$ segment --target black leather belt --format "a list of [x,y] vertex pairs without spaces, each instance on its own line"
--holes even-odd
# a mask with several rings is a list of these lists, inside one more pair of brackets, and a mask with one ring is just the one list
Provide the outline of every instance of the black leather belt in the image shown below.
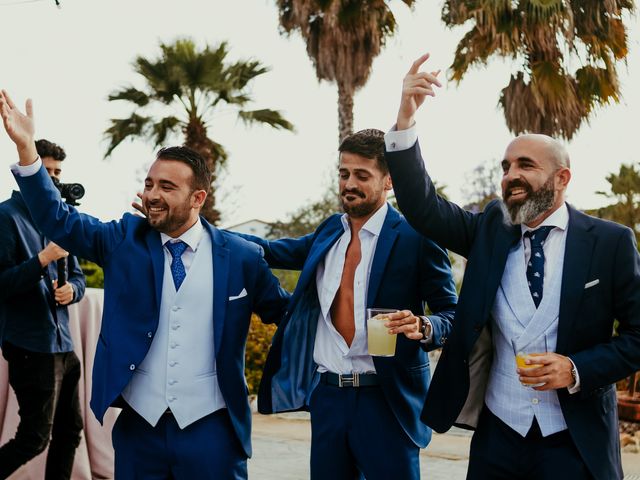
[[323,372],[320,376],[320,382],[327,385],[342,387],[360,387],[379,386],[378,376],[374,373],[362,373],[342,374],[338,374],[330,372]]

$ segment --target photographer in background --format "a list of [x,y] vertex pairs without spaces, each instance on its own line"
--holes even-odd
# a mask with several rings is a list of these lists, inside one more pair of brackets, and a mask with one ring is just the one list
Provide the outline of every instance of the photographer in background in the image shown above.
[[[0,448],[0,479],[6,478],[18,468],[45,450],[51,438],[46,467],[45,479],[70,479],[75,453],[83,426],[78,393],[80,363],[74,352],[69,326],[67,305],[78,301],[84,296],[85,280],[76,258],[43,236],[35,226],[19,191],[13,191],[11,198],[0,204],[0,344],[9,369],[9,382],[15,392],[19,407],[20,422],[15,437]],[[59,180],[62,163],[66,155],[61,147],[46,140],[37,140],[36,148],[50,177]],[[56,261],[68,258],[68,280],[59,286]]]

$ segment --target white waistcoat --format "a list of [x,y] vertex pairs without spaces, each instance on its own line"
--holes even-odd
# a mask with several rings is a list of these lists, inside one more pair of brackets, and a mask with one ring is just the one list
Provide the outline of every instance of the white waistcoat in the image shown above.
[[165,267],[158,328],[145,358],[135,371],[131,380],[123,392],[123,397],[131,407],[152,425],[156,425],[161,416],[169,407],[181,429],[217,410],[226,406],[217,382],[213,327],[213,293],[212,246],[209,234],[204,232],[190,268],[178,292],[175,289],[170,269]]
[[[485,402],[491,412],[524,437],[530,428],[535,416],[544,437],[567,428],[559,403],[556,391],[537,391],[521,385],[516,371],[515,354],[511,340],[516,339],[517,351],[540,352],[548,351],[553,353],[556,349],[563,265],[559,263],[550,279],[545,275],[542,301],[536,310],[527,282],[523,243],[519,242],[519,246],[510,252],[492,311],[492,336],[494,348],[494,356],[485,397]],[[564,247],[557,258],[564,258]]]

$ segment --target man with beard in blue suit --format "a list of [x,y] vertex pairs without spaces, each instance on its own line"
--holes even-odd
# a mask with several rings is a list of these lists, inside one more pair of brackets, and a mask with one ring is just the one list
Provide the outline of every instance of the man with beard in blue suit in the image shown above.
[[[585,215],[565,202],[565,192],[571,177],[569,156],[561,143],[547,135],[523,134],[509,144],[503,158],[502,199],[489,203],[481,214],[468,212],[438,196],[421,156],[414,119],[415,112],[439,83],[436,73],[419,71],[428,54],[416,60],[405,77],[396,127],[386,135],[387,156],[400,207],[415,229],[468,259],[453,330],[442,352],[421,417],[438,433],[456,424],[476,429],[471,444],[468,479],[514,480],[589,479],[605,480],[622,479],[615,382],[640,369],[640,260],[633,232],[627,227]],[[527,361],[527,368],[516,368],[516,352],[537,353]],[[617,319],[617,335],[611,336]]]
[[[263,247],[267,262],[273,267],[302,271],[290,304],[288,315],[276,332],[259,391],[259,409],[263,414],[309,408],[312,422],[311,476],[313,480],[353,480],[365,476],[367,480],[416,479],[420,477],[418,450],[429,443],[431,432],[419,419],[430,379],[427,351],[440,347],[448,335],[454,307],[457,299],[447,254],[438,245],[417,234],[397,211],[386,202],[387,193],[392,187],[384,155],[384,133],[378,130],[363,130],[345,138],[340,146],[339,186],[344,215],[336,214],[327,219],[312,233],[301,238],[270,241],[245,235]],[[398,335],[395,355],[390,357],[368,355],[365,310],[373,307],[400,310],[390,315],[389,334]],[[425,300],[432,313],[423,317]]]
[[0,95],[0,111],[6,131],[18,148],[19,164],[11,167],[35,222],[48,237],[65,248],[104,267],[105,293],[103,320],[95,356],[91,408],[100,421],[109,406],[123,406],[112,433],[115,452],[115,476],[118,480],[141,479],[246,479],[248,457],[251,453],[250,434],[251,418],[244,372],[244,352],[252,311],[258,312],[263,322],[278,322],[284,314],[288,298],[269,269],[256,245],[218,230],[199,216],[212,177],[204,159],[197,152],[185,147],[161,148],[147,175],[142,200],[148,219],[126,214],[121,220],[104,223],[61,202],[60,197],[41,164],[33,143],[34,126],[31,102],[27,100],[26,115],[22,114],[4,91]]

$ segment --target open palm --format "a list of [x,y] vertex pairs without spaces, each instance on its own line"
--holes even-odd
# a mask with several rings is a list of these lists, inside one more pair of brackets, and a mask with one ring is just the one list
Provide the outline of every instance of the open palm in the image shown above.
[[25,106],[26,114],[22,113],[15,105],[6,91],[2,90],[0,93],[0,112],[6,132],[19,149],[26,147],[34,142],[35,126],[33,115],[33,110],[31,98],[27,100]]

